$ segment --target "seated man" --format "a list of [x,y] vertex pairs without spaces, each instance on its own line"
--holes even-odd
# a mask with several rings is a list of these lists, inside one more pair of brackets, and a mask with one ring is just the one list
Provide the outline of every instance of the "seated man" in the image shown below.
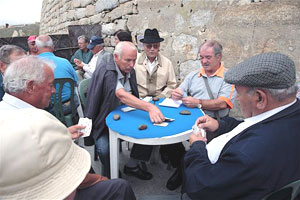
[[90,154],[87,151],[73,143],[67,129],[63,124],[50,114],[42,110],[34,108],[25,109],[1,111],[0,122],[0,141],[5,141],[5,145],[0,145],[1,158],[0,179],[0,199],[55,199],[78,200],[136,200],[135,196],[130,186],[127,181],[120,179],[116,179],[110,180],[97,174],[88,174],[91,164]]
[[1,101],[5,92],[4,93],[3,82],[3,75],[5,71],[11,62],[20,58],[26,55],[24,50],[22,48],[15,45],[3,45],[0,49],[0,101]]
[[271,52],[254,56],[228,70],[225,76],[225,81],[230,84],[235,84],[237,92],[237,99],[245,119],[240,121],[228,117],[217,121],[207,115],[199,118],[196,123],[199,127],[212,132],[216,131],[220,136],[213,139],[210,143],[206,145],[206,139],[200,134],[191,134],[190,138],[191,148],[186,154],[184,159],[185,171],[185,183],[182,190],[192,199],[246,199],[262,199],[265,195],[282,187],[287,184],[300,179],[300,161],[299,157],[300,147],[300,102],[296,98],[297,86],[295,85],[296,75],[294,62],[286,55]]
[[78,76],[79,80],[91,78],[94,71],[101,61],[104,55],[109,54],[111,53],[105,51],[104,48],[104,41],[101,37],[97,36],[92,36],[89,45],[86,47],[92,51],[93,55],[92,59],[87,64],[78,59],[75,58],[74,61],[77,66],[79,71],[76,71]]
[[[113,55],[109,55],[105,56],[93,75],[90,86],[88,90],[86,103],[85,116],[93,120],[91,136],[95,141],[97,152],[104,167],[104,175],[109,176],[110,172],[109,145],[109,132],[105,120],[106,116],[113,110],[122,103],[148,112],[151,122],[159,123],[165,120],[163,115],[159,109],[153,104],[143,101],[138,98],[138,93],[135,72],[133,69],[137,55],[137,50],[133,43],[129,42],[119,42],[116,47]],[[131,153],[131,158],[124,168],[124,173],[128,175],[132,175],[144,180],[148,180],[152,178],[152,174],[142,169],[139,165],[140,160],[145,161],[149,160],[153,146],[141,145],[137,144],[133,146]]]
[[[77,85],[77,81],[78,79],[75,71],[69,61],[63,58],[54,55],[54,45],[52,40],[50,36],[46,35],[41,35],[36,38],[36,45],[38,49],[39,55],[39,57],[48,59],[54,62],[54,63],[56,67],[54,71],[54,77],[55,79],[60,78],[70,78],[74,80],[74,84]],[[71,113],[71,103],[70,105],[71,92],[70,85],[66,83],[63,87],[62,92],[62,98],[64,113],[67,114]],[[75,95],[74,99],[76,106],[77,108],[79,104],[79,101],[77,95]],[[47,109],[51,112],[52,108]]]
[[77,40],[79,48],[74,54],[71,58],[70,61],[70,62],[76,71],[78,69],[77,66],[74,61],[75,58],[80,60],[81,61],[85,63],[89,63],[93,56],[93,55],[92,51],[87,48],[87,47],[89,43],[89,38],[87,36],[83,35],[82,35],[78,37]]

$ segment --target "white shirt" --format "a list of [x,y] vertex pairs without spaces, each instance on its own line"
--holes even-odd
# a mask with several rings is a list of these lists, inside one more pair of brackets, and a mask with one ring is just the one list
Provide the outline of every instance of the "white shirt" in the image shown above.
[[87,64],[86,64],[82,62],[83,64],[83,70],[85,71],[84,76],[85,79],[91,78],[94,71],[95,71],[98,58],[98,57],[103,50],[99,51],[97,54],[93,55],[93,56],[89,63]]
[[156,57],[154,61],[151,63],[149,59],[147,57],[147,65],[149,69],[149,74],[152,74],[154,67],[158,64],[157,57]]
[[244,122],[241,123],[232,130],[229,132],[221,135],[215,138],[208,144],[206,146],[207,151],[209,160],[213,164],[217,162],[219,158],[219,156],[222,150],[227,143],[229,141],[235,136],[237,135],[247,128],[268,118],[285,109],[290,106],[296,102],[296,99],[295,101],[289,104],[273,109],[258,115],[248,118],[244,119]]
[[0,110],[14,110],[26,108],[35,108],[35,107],[22,100],[11,95],[7,93],[5,93],[3,97],[3,99],[0,103]]

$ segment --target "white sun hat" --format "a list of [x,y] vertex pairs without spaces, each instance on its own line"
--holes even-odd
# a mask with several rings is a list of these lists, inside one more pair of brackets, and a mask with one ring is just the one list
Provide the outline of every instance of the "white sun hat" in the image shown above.
[[90,153],[73,143],[70,134],[65,126],[53,116],[45,111],[34,108],[9,111],[1,111],[0,122],[0,199],[63,199],[69,195],[77,188],[87,175],[91,165]]

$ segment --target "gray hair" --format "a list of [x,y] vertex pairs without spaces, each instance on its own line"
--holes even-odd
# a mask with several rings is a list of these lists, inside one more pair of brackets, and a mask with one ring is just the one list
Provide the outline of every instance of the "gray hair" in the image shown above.
[[44,71],[46,67],[50,67],[53,71],[55,68],[55,64],[51,61],[44,58],[39,58],[36,56],[27,56],[11,63],[5,72],[3,78],[3,85],[5,89],[6,92],[13,93],[19,93],[26,90],[27,85],[28,81],[34,81],[38,83],[40,83],[44,81],[46,77]]
[[133,43],[132,42],[124,41],[120,41],[116,46],[114,51],[114,55],[117,55],[120,60],[122,53],[122,52],[125,45],[126,45],[132,49],[137,51],[137,49]]
[[297,84],[295,82],[295,84],[287,88],[282,89],[278,89],[262,88],[251,88],[246,92],[248,93],[252,93],[257,90],[262,90],[270,94],[271,98],[272,97],[279,102],[281,102],[287,99],[292,97],[296,97],[297,92],[298,88]]
[[11,63],[10,56],[10,55],[14,53],[22,55],[20,54],[26,54],[25,50],[18,46],[14,45],[3,45],[0,49],[0,61],[4,63],[5,64],[9,64]]
[[[37,48],[48,47],[49,47],[49,48],[53,46],[53,41],[50,36],[41,35],[37,37],[36,40],[36,44]],[[43,40],[46,39],[48,40]]]
[[206,41],[200,45],[199,49],[199,53],[202,47],[213,47],[213,50],[215,54],[215,56],[220,55],[222,55],[222,52],[223,48],[221,44],[215,40],[208,40]]
[[76,39],[78,40],[83,39],[85,43],[89,43],[89,38],[85,35],[81,35]]

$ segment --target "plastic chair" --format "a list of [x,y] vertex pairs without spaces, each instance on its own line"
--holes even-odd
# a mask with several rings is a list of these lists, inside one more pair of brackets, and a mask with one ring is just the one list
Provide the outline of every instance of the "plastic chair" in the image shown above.
[[[53,102],[52,106],[54,111],[55,116],[64,124],[68,127],[73,125],[77,123],[78,119],[77,118],[75,101],[74,100],[74,90],[75,86],[74,84],[74,80],[70,78],[59,78],[54,80],[54,84],[56,89],[56,93],[52,95]],[[66,102],[62,102],[62,91],[63,87],[65,84],[69,84],[70,86],[71,93],[70,100],[71,109],[71,113],[67,114],[64,114],[63,105]]]
[[300,199],[300,180],[298,180],[296,181],[291,183],[270,194],[269,194],[261,200],[293,200]]
[[87,90],[91,80],[91,78],[87,79],[85,79],[80,82],[78,88],[80,100],[84,110],[86,103],[86,96]]

